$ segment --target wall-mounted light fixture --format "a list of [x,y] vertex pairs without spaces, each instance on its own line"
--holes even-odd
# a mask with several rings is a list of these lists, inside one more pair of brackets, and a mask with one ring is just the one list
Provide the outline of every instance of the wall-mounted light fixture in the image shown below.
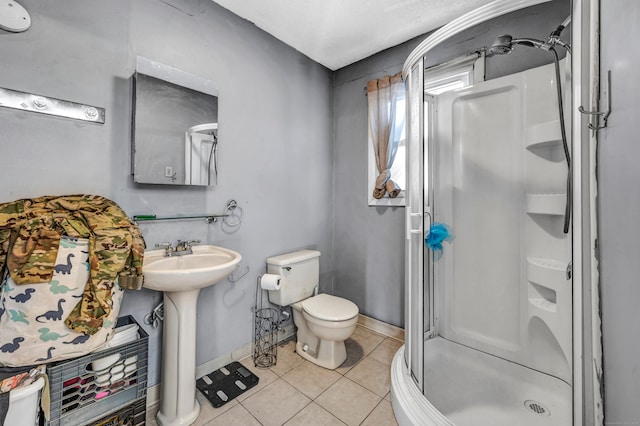
[[0,107],[32,112],[61,117],[75,120],[79,120],[101,124],[105,124],[105,115],[106,113],[104,108],[92,106],[64,100],[0,87]]

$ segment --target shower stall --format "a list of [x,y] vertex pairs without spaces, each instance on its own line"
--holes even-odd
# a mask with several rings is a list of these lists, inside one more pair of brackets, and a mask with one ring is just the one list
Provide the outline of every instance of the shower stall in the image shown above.
[[[491,54],[507,53],[516,44],[548,50],[555,55],[555,63],[483,82],[434,96],[426,89],[424,58],[430,48],[452,35],[487,19],[541,2],[534,0],[498,0],[459,18],[427,38],[406,60],[404,72],[407,85],[408,131],[406,233],[405,344],[396,355],[392,367],[392,402],[399,424],[476,426],[481,425],[543,425],[566,426],[582,424],[583,370],[581,279],[575,280],[573,265],[582,233],[571,220],[572,191],[575,180],[571,162],[572,83],[570,46],[558,40],[541,41],[501,35],[494,44]],[[434,223],[446,224],[455,237],[437,256],[425,246],[424,237]],[[555,49],[568,51],[565,59],[558,63]]]

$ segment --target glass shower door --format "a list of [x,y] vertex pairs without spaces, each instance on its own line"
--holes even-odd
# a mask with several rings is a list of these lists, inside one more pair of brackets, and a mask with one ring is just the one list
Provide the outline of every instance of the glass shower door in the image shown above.
[[423,240],[424,226],[423,222],[424,212],[424,183],[423,179],[424,131],[423,120],[424,116],[423,63],[422,59],[414,65],[406,79],[408,99],[407,110],[407,197],[405,211],[406,216],[405,255],[405,274],[408,285],[405,289],[405,305],[407,309],[405,313],[405,360],[412,377],[421,393],[424,389],[423,364],[423,355],[424,347],[423,343],[425,310],[423,281],[424,277],[424,255]]
[[405,321],[406,336],[405,360],[420,391],[424,390],[424,341],[433,336],[433,298],[432,255],[430,251],[425,250],[424,239],[431,223],[431,189],[430,145],[435,98],[425,94],[422,69],[424,61],[420,60],[412,69],[407,78],[408,104],[407,161],[406,251],[406,274],[409,284],[406,289],[405,296],[407,309]]

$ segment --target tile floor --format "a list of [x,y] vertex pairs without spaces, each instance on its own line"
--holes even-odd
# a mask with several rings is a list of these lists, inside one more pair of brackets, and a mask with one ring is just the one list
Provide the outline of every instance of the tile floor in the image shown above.
[[[351,338],[346,341],[347,360],[335,370],[327,370],[305,360],[296,354],[294,341],[289,341],[279,347],[277,364],[269,369],[254,368],[251,356],[239,361],[260,378],[258,385],[216,410],[198,391],[197,396],[201,406],[201,414],[194,425],[220,426],[227,425],[257,426],[334,425],[392,426],[396,424],[390,401],[390,367],[393,356],[403,342],[375,332],[359,324]],[[155,418],[157,407],[147,413],[147,425],[156,425]]]

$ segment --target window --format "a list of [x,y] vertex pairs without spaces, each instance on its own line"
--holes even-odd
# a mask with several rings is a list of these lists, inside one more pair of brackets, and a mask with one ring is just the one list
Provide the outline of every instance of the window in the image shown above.
[[[446,63],[425,69],[424,83],[425,94],[433,96],[452,90],[463,88],[471,85],[475,82],[484,80],[484,57],[477,54],[472,54]],[[369,206],[405,206],[406,172],[406,127],[404,117],[406,113],[406,97],[401,97],[396,104],[396,124],[403,126],[394,128],[394,134],[399,135],[400,140],[398,144],[395,159],[391,168],[391,176],[401,190],[399,195],[395,198],[384,197],[379,199],[374,198],[372,194],[378,174],[373,143],[368,139],[368,183],[367,187]]]
[[367,85],[368,119],[368,132],[369,160],[370,164],[369,171],[370,176],[368,180],[372,182],[369,188],[369,205],[404,205],[404,195],[402,191],[405,185],[404,169],[405,143],[405,86],[399,73],[393,76],[384,76],[379,79],[369,81]]

